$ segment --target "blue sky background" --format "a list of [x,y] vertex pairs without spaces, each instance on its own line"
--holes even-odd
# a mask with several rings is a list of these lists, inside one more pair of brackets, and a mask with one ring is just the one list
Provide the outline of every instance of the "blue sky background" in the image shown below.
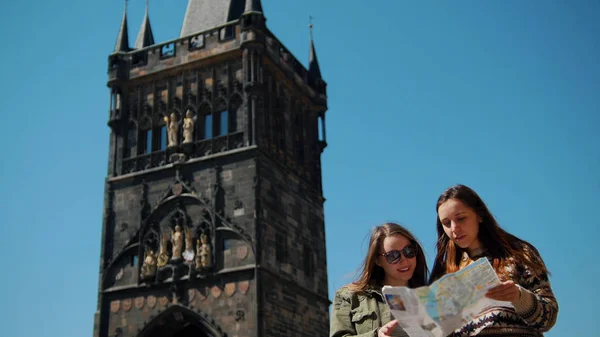
[[[314,16],[315,42],[322,71],[329,85],[328,144],[323,160],[330,293],[351,280],[365,253],[369,228],[385,221],[402,222],[422,240],[431,264],[435,239],[435,200],[446,187],[461,182],[477,190],[506,229],[538,247],[553,274],[551,281],[561,309],[557,325],[547,336],[597,336],[598,270],[595,264],[599,234],[597,208],[600,201],[600,26],[598,1],[399,1],[317,0],[291,1],[262,0],[269,27],[300,60],[308,60],[308,15]],[[0,5],[0,40],[2,50],[1,112],[5,127],[0,136],[3,145],[0,181],[2,224],[0,306],[3,337],[91,336],[96,305],[104,181],[107,169],[109,92],[107,88],[107,55],[113,50],[122,15],[123,1],[33,1],[3,1]],[[187,0],[150,1],[150,17],[157,42],[178,37]],[[130,42],[135,41],[145,8],[142,0],[129,1]]]

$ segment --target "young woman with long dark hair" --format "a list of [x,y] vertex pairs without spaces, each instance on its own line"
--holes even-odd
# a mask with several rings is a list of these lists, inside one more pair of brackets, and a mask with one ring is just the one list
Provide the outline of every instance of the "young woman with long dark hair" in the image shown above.
[[487,335],[500,336],[538,337],[553,327],[556,321],[559,309],[548,278],[549,273],[538,251],[532,244],[509,233],[501,228],[483,201],[475,191],[465,185],[456,185],[449,188],[440,195],[436,204],[437,218],[437,252],[432,270],[431,283],[448,273],[456,272],[479,258],[488,258],[503,284],[488,290],[487,297],[501,301],[511,302],[514,308],[502,307],[492,307],[483,312],[473,321],[454,332],[452,336],[483,336]]
[[362,265],[362,271],[357,281],[342,287],[336,292],[333,303],[330,337],[358,336],[364,337],[408,336],[398,325],[398,321],[394,320],[383,296],[381,290],[384,285],[395,286],[406,286],[414,288],[426,285],[428,274],[428,270],[423,250],[413,235],[406,229],[398,224],[386,223],[373,229],[370,240],[367,255]]

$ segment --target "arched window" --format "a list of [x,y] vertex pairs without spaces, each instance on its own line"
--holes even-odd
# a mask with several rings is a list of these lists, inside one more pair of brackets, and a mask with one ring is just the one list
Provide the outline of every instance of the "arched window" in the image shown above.
[[211,139],[213,136],[213,123],[212,114],[206,114],[208,115],[204,115],[204,139]]
[[213,121],[214,125],[213,128],[215,136],[222,136],[228,134],[229,130],[228,115],[227,105],[223,99],[217,105],[217,107]]
[[208,103],[204,102],[199,106],[196,122],[196,140],[211,139],[213,136],[213,131],[212,133],[213,128],[212,113],[211,109]]
[[165,150],[167,147],[167,129],[166,125],[162,125],[160,129],[160,150]]
[[152,152],[152,139],[153,139],[152,135],[151,122],[149,118],[144,118],[139,124],[138,135],[138,139],[137,154],[139,155],[148,154]]

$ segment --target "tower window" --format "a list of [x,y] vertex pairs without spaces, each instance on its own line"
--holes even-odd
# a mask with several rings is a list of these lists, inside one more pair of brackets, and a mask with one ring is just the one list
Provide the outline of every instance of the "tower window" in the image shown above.
[[200,34],[190,38],[189,47],[190,50],[200,49],[200,48],[204,47],[204,34]]
[[323,120],[320,116],[317,125],[318,123],[318,140],[324,140],[324,137]]
[[175,45],[174,43],[170,43],[162,46],[160,50],[160,57],[163,58],[169,58],[175,56]]
[[163,125],[160,130],[160,150],[162,150],[166,149],[167,145],[167,129],[165,125]]
[[219,114],[220,119],[219,122],[219,136],[228,134],[228,112],[226,109],[225,111],[221,111]]
[[142,130],[139,134],[138,150],[138,154],[147,154],[151,153],[152,149],[152,131],[151,129]]
[[225,27],[220,30],[220,40],[222,41],[231,39],[235,37],[235,27],[234,25],[230,25]]
[[204,127],[205,125],[204,132],[204,139],[211,139],[213,134],[212,130],[213,126],[212,119],[212,114],[208,114],[204,116]]
[[147,130],[146,132],[145,151],[146,154],[150,154],[152,151],[152,130]]

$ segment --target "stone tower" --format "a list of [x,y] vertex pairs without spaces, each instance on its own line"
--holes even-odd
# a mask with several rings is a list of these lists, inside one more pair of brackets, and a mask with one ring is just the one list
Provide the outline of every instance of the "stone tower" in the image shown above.
[[322,78],[311,35],[308,69],[289,52],[268,28],[260,0],[189,0],[180,37],[163,43],[155,43],[147,8],[139,33],[132,48],[129,43],[126,7],[114,52],[108,56],[109,117],[110,137],[101,248],[98,305],[95,316],[94,337],[327,336],[329,328],[327,272],[320,157],[325,147],[326,84]]

